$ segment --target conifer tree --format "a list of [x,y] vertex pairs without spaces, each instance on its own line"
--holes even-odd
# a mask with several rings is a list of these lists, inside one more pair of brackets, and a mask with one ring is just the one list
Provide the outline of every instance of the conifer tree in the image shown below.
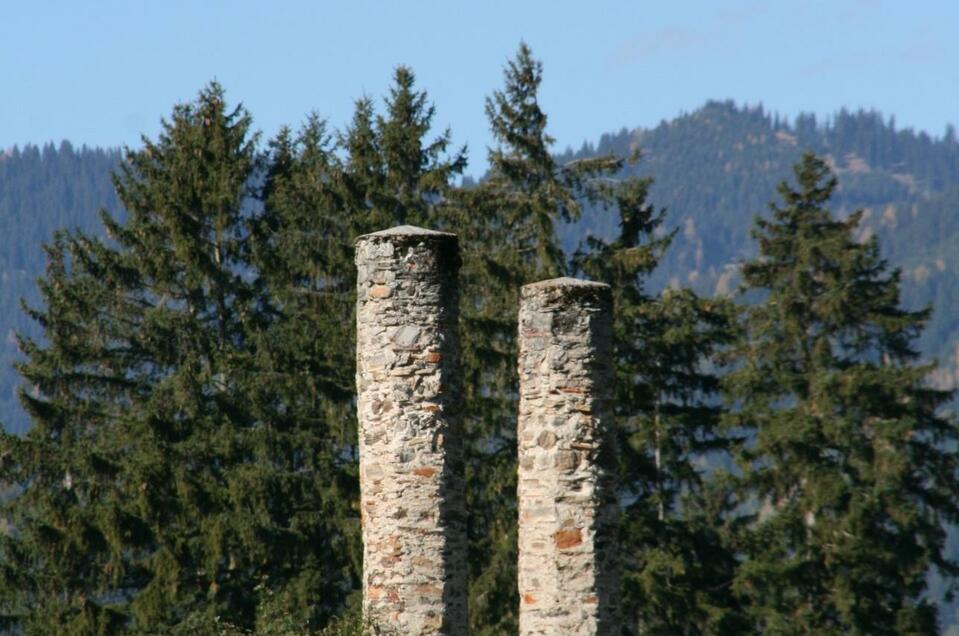
[[[136,585],[140,574],[131,567],[120,541],[148,544],[150,532],[138,518],[125,512],[114,478],[123,459],[123,448],[115,448],[105,431],[120,417],[113,400],[135,391],[134,383],[126,379],[120,351],[110,351],[117,332],[130,323],[124,315],[136,315],[137,309],[119,298],[129,289],[128,277],[100,266],[99,259],[106,256],[103,246],[80,235],[61,233],[45,249],[48,260],[45,278],[39,281],[46,311],[27,310],[42,326],[50,345],[44,348],[27,339],[20,343],[29,361],[20,370],[33,387],[21,396],[34,424],[23,439],[5,433],[0,440],[2,446],[0,472],[11,491],[2,504],[5,530],[0,537],[0,604],[6,628],[28,634],[58,634],[119,633],[128,618],[122,602],[98,602],[98,598],[110,589],[127,589]],[[106,312],[114,310],[118,320],[107,320]]]
[[313,623],[321,623],[346,603],[348,613],[356,613],[361,571],[359,535],[355,402],[355,286],[354,239],[362,234],[409,222],[434,227],[442,225],[440,209],[449,193],[452,178],[465,166],[465,153],[444,154],[451,140],[448,131],[428,140],[434,111],[425,92],[416,89],[412,72],[399,66],[382,115],[370,99],[357,100],[352,124],[338,138],[328,132],[324,122],[312,115],[296,136],[284,129],[273,142],[263,195],[264,211],[255,224],[252,259],[269,294],[274,319],[259,348],[261,402],[284,406],[274,417],[286,431],[296,432],[294,455],[311,457],[312,469],[292,476],[312,481],[291,492],[300,498],[306,493],[324,513],[310,522],[316,527],[311,538],[316,575],[310,588],[303,587],[298,596],[313,595],[324,607]]
[[262,195],[263,211],[252,221],[251,262],[268,297],[269,327],[258,334],[255,346],[258,379],[252,396],[260,419],[269,423],[262,450],[261,478],[270,485],[289,524],[276,560],[284,559],[285,576],[261,583],[257,628],[277,619],[295,620],[297,625],[322,625],[348,608],[355,610],[361,563],[355,433],[353,351],[349,338],[355,292],[352,281],[353,255],[350,224],[338,192],[341,168],[325,123],[313,114],[295,136],[285,127],[271,143]]
[[557,164],[550,152],[553,140],[546,131],[547,118],[537,101],[543,66],[523,43],[504,71],[504,87],[486,100],[486,112],[496,144],[489,152],[489,174],[477,187],[461,189],[454,205],[447,206],[450,227],[459,234],[463,258],[461,273],[461,315],[463,342],[465,408],[467,436],[467,499],[469,515],[471,580],[470,598],[471,634],[497,634],[515,631],[519,601],[516,585],[516,449],[515,436],[518,382],[516,371],[516,319],[520,286],[567,273],[569,268],[556,234],[556,224],[579,218],[581,199],[601,194],[590,185],[617,171],[622,162],[610,157],[582,160],[567,165]]
[[34,424],[24,439],[3,438],[5,470],[22,489],[5,507],[15,531],[4,537],[3,598],[25,633],[70,634],[141,632],[204,633],[220,615],[244,626],[255,622],[257,584],[291,576],[289,498],[280,484],[263,476],[271,467],[272,422],[259,419],[254,341],[267,322],[262,290],[250,276],[248,259],[250,183],[257,171],[256,138],[243,108],[227,109],[222,89],[214,82],[192,103],[178,105],[156,141],[145,139],[141,150],[128,150],[114,184],[128,216],[124,222],[102,215],[110,243],[75,233],[61,234],[48,250],[50,265],[41,285],[45,307],[30,312],[43,328],[46,342],[22,341],[26,359],[19,370],[32,390],[20,396]]
[[385,114],[376,114],[373,102],[366,97],[357,101],[352,122],[339,140],[345,155],[341,181],[341,198],[356,235],[404,224],[432,227],[443,224],[445,215],[439,209],[449,198],[453,179],[462,173],[466,165],[466,147],[447,155],[451,142],[450,130],[446,130],[432,140],[427,139],[435,112],[426,92],[416,90],[414,73],[408,68],[400,65],[394,72],[393,84],[385,101]]
[[746,598],[755,628],[765,633],[804,634],[927,634],[937,632],[935,607],[923,594],[932,567],[954,576],[957,568],[944,554],[945,524],[957,522],[956,425],[936,413],[951,395],[929,387],[925,380],[933,365],[917,363],[913,343],[929,316],[929,310],[909,311],[900,307],[900,278],[880,256],[876,240],[856,241],[862,211],[838,221],[826,207],[838,183],[822,160],[809,153],[795,167],[796,187],[783,182],[778,189],[783,203],[771,206],[772,217],[755,221],[759,255],[742,266],[743,290],[758,297],[759,304],[746,309],[744,336],[731,357],[737,366],[726,382],[727,397],[736,410],[729,415],[727,424],[752,436],[741,452],[741,502],[760,508],[738,546],[745,558],[736,578],[736,590]]
[[393,224],[430,225],[437,222],[435,207],[446,199],[453,179],[461,174],[466,166],[466,147],[461,148],[448,157],[444,157],[451,143],[451,134],[448,129],[432,140],[425,139],[431,128],[435,110],[424,91],[415,91],[415,76],[408,67],[401,66],[396,69],[390,94],[386,101],[386,113],[377,118],[377,132],[385,170],[383,186],[390,202],[383,206]]
[[666,213],[647,203],[650,178],[631,178],[620,181],[606,181],[600,186],[619,217],[619,236],[609,243],[591,236],[573,258],[578,268],[592,279],[608,283],[614,294],[615,392],[621,497],[624,503],[621,537],[625,628],[631,634],[742,634],[743,626],[730,590],[736,562],[721,533],[727,508],[724,479],[705,473],[705,459],[715,463],[730,444],[717,430],[721,408],[716,402],[719,381],[710,369],[718,349],[730,340],[733,311],[727,300],[698,298],[691,290],[666,290],[657,296],[645,291],[645,280],[658,264],[674,235],[658,232]]
[[592,185],[622,168],[622,160],[609,156],[582,159],[559,165],[550,152],[555,141],[546,131],[547,117],[538,103],[538,93],[542,78],[542,66],[525,43],[521,43],[515,59],[509,61],[504,71],[504,87],[486,99],[486,114],[497,145],[488,151],[489,175],[477,192],[483,199],[483,205],[496,220],[495,230],[510,240],[501,257],[510,256],[513,260],[508,266],[528,276],[544,278],[567,274],[567,259],[556,237],[556,224],[578,220],[581,213],[581,198],[600,194]]

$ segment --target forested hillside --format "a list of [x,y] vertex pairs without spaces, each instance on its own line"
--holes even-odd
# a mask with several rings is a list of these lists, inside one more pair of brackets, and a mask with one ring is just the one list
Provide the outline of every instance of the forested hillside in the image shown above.
[[[825,123],[808,114],[790,123],[758,108],[739,107],[729,102],[711,102],[700,109],[649,129],[623,130],[563,156],[566,161],[596,154],[627,154],[640,147],[644,158],[628,172],[654,178],[650,200],[667,209],[666,227],[679,231],[659,270],[650,278],[655,285],[688,286],[703,294],[730,294],[739,282],[737,263],[751,256],[755,248],[748,236],[754,217],[766,213],[777,184],[806,149],[825,157],[841,181],[833,202],[842,216],[863,207],[862,237],[879,235],[883,256],[903,270],[903,301],[913,309],[932,303],[935,313],[919,342],[924,355],[937,358],[942,368],[935,378],[942,387],[955,387],[959,381],[959,138],[951,126],[940,140],[912,130],[897,130],[893,119],[885,120],[878,113],[843,111]],[[607,237],[615,233],[615,218],[593,209],[577,224],[564,228],[564,244],[570,249],[586,231]]]
[[97,233],[103,232],[97,211],[104,208],[116,214],[119,210],[110,175],[119,160],[120,151],[73,147],[69,142],[62,142],[58,148],[54,145],[15,147],[0,154],[0,292],[0,328],[3,334],[3,345],[0,349],[0,419],[10,431],[23,431],[28,423],[17,401],[16,390],[19,381],[11,366],[17,355],[15,332],[36,336],[38,327],[21,311],[21,298],[32,304],[38,299],[36,280],[44,269],[46,257],[42,247],[58,228],[79,228]]

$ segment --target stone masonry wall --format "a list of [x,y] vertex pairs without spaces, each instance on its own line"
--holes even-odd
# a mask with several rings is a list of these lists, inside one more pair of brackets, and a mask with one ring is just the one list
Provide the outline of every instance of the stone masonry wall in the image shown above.
[[522,289],[519,317],[519,358],[520,400],[518,427],[519,581],[521,636],[619,635],[619,577],[616,552],[617,508],[614,485],[615,444],[613,435],[612,384],[612,304],[609,286],[565,277],[527,285]]
[[361,501],[364,549],[363,574],[363,613],[385,633],[463,635],[467,634],[467,565],[460,407],[461,379],[459,365],[457,276],[459,261],[456,235],[405,226],[360,237],[356,242],[357,286],[357,376]]

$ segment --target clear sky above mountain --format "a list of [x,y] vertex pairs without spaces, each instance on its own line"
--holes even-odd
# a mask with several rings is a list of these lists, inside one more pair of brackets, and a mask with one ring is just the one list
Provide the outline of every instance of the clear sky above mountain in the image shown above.
[[60,2],[36,0],[4,3],[0,33],[0,147],[65,139],[91,145],[137,144],[141,132],[153,136],[174,102],[190,100],[209,79],[218,78],[233,100],[242,100],[267,136],[286,123],[296,125],[313,109],[339,127],[349,120],[354,99],[364,94],[382,96],[396,64],[410,65],[437,105],[437,125],[451,125],[455,141],[470,145],[473,173],[481,172],[489,139],[482,98],[501,85],[501,68],[524,38],[546,66],[542,97],[559,150],[623,126],[653,125],[714,98],[757,104],[790,117],[805,110],[826,116],[844,106],[874,108],[896,117],[898,125],[941,134],[947,123],[959,124],[959,3],[953,0],[687,1],[526,2],[497,0],[478,2],[352,2],[208,0]]

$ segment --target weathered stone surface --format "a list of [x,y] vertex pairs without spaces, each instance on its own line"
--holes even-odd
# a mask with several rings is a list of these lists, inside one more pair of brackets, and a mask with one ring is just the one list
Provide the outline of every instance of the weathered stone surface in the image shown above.
[[457,275],[459,261],[456,235],[404,226],[360,237],[356,243],[357,285],[357,374],[361,497],[364,546],[363,587],[364,613],[386,633],[463,635],[467,633],[467,565],[460,408],[461,380],[459,365]]
[[527,285],[522,289],[519,319],[519,357],[520,399],[518,431],[519,566],[520,636],[619,635],[619,572],[616,549],[617,508],[614,479],[615,450],[612,403],[612,305],[610,288],[605,285],[566,277]]

